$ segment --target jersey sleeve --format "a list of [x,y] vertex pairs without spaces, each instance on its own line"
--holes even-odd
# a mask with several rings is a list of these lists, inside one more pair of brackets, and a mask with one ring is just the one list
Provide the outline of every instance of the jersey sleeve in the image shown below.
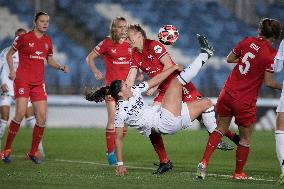
[[284,40],[282,40],[280,44],[279,48],[275,57],[274,60],[273,68],[275,72],[279,72],[283,69],[284,59]]
[[24,42],[23,44],[24,39],[24,35],[21,35],[17,36],[14,40],[14,41],[12,45],[13,49],[16,51],[20,50],[23,46]]
[[106,53],[107,49],[107,39],[105,39],[99,43],[93,50],[97,55],[104,55],[102,54]]
[[161,58],[166,54],[167,54],[167,51],[163,44],[159,43],[161,42],[156,41],[152,41],[150,46],[151,50],[152,51],[154,56],[159,60]]
[[274,73],[274,58],[276,54],[276,51],[272,53],[270,58],[268,58],[266,62],[264,63],[266,63],[265,67],[265,71],[269,72]]
[[137,61],[133,55],[132,56],[130,62],[130,68],[134,68],[138,69],[138,65]]
[[140,94],[147,91],[149,88],[149,86],[147,82],[145,81],[140,83],[136,85],[135,84],[132,88],[132,91],[135,93],[140,93]]
[[243,44],[246,39],[246,38],[242,40],[232,49],[232,51],[235,55],[239,57],[241,52],[241,49]]
[[53,44],[51,39],[49,38],[48,52],[47,56],[53,56]]

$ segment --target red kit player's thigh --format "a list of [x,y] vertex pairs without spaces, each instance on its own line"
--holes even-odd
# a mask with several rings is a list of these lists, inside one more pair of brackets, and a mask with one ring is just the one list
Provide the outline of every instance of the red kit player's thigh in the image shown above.
[[183,92],[182,95],[182,101],[184,102],[188,102],[198,99],[202,98],[201,97],[201,95],[192,83],[191,82],[187,84],[188,85],[183,86],[182,91]]
[[14,92],[15,98],[23,97],[28,98],[29,98],[30,93],[30,89],[28,84],[25,82],[23,82],[19,80],[15,80],[14,83]]
[[223,90],[222,90],[218,98],[215,108],[215,112],[219,114],[218,115],[225,117],[229,117],[233,116],[233,114],[231,104],[232,97]]
[[233,103],[235,104],[235,123],[240,126],[249,126],[254,123],[256,122],[256,106],[254,105],[249,105],[244,103],[238,102]]
[[46,101],[47,99],[47,95],[45,87],[45,86],[44,82],[43,84],[36,85],[32,85],[30,93],[30,98],[32,102],[39,101]]

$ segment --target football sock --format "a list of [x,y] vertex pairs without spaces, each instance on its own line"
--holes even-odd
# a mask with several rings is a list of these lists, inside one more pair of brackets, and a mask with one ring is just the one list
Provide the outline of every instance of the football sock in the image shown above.
[[215,115],[214,106],[209,107],[206,111],[202,113],[202,119],[203,123],[207,129],[209,133],[212,133],[215,129],[217,127]]
[[180,73],[177,77],[181,84],[184,85],[185,85],[191,81],[197,74],[200,70],[203,64],[204,61],[205,63],[208,59],[208,54],[206,53],[200,53],[190,65],[188,68],[186,68],[182,71]]
[[12,120],[9,126],[8,134],[5,147],[5,150],[11,149],[11,146],[17,133],[18,132],[20,127],[20,123],[16,122],[17,121]]
[[4,135],[6,127],[7,127],[7,121],[2,119],[0,119],[0,153],[2,148],[1,149],[1,145],[2,139]]
[[203,155],[202,161],[200,162],[205,162],[207,164],[214,151],[217,147],[217,146],[223,135],[219,130],[215,129],[209,136],[209,138],[207,144],[206,149]]
[[110,153],[114,151],[115,145],[115,129],[106,129],[106,141],[107,149],[107,153]]
[[250,149],[250,145],[249,144],[245,145],[243,144],[239,144],[236,151],[236,166],[235,173],[239,174],[243,172],[243,169],[245,165],[246,164]]
[[149,137],[152,144],[159,158],[161,164],[162,163],[167,163],[168,161],[167,153],[166,152],[163,141],[161,134],[155,133],[154,133],[149,136]]
[[239,135],[236,134],[229,130],[225,133],[225,136],[235,143],[237,145],[238,145],[240,140]]
[[41,126],[37,124],[35,124],[33,130],[32,142],[30,152],[31,155],[35,155],[38,150],[39,144],[41,141],[43,136],[44,130],[44,126]]
[[277,157],[279,161],[281,168],[281,172],[284,173],[284,131],[278,130],[276,130],[275,133],[276,147],[276,151]]

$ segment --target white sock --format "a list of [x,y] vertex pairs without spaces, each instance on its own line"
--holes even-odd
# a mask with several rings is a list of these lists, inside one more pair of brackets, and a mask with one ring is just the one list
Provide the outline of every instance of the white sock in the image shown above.
[[275,131],[276,148],[276,152],[281,168],[282,173],[284,173],[284,131],[278,130]]
[[36,122],[35,116],[31,116],[27,118],[26,119],[26,126],[32,128],[33,128]]
[[0,119],[0,152],[1,150],[1,145],[2,139],[4,135],[7,125],[7,121],[2,119]]
[[216,128],[217,127],[215,115],[214,106],[209,107],[206,111],[202,113],[202,119],[203,123],[207,129],[209,133],[212,133]]
[[189,67],[184,69],[177,77],[180,82],[184,85],[185,85],[191,81],[197,74],[200,70],[204,62],[208,60],[208,54],[206,53],[200,53],[190,65]]

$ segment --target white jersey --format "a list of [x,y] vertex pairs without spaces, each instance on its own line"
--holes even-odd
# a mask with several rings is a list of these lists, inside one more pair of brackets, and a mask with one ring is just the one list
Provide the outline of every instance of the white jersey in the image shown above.
[[[7,53],[10,47],[7,47],[1,52],[0,57],[0,67],[2,64],[2,68],[0,74],[0,83],[3,84],[7,84],[8,88],[8,93],[7,93],[4,95],[14,96],[14,92],[13,81],[9,79],[9,67],[6,58]],[[13,63],[15,72],[18,66],[19,62],[18,52],[15,52],[12,57],[13,59]]]
[[[275,72],[279,72],[283,69],[284,59],[284,40],[282,40],[280,44],[279,48],[274,60],[274,66],[273,64],[274,70]],[[284,87],[282,90],[280,101],[278,106],[276,112],[284,112]],[[284,80],[283,83],[284,85]]]
[[133,93],[133,97],[129,98],[129,100],[128,101],[120,100],[118,101],[114,124],[115,124],[115,127],[123,127],[125,123],[129,125],[130,127],[134,127],[138,129],[141,133],[143,133],[145,137],[147,137],[151,134],[151,130],[154,126],[154,129],[158,124],[159,119],[157,117],[160,115],[157,114],[159,107],[155,107],[148,105],[144,102],[143,96],[140,94],[148,90],[149,87],[147,82],[143,82],[139,84],[132,87],[131,89]]
[[158,133],[165,134],[173,134],[177,132],[188,127],[192,125],[187,106],[184,102],[182,105],[181,116],[176,117],[169,111],[160,106],[151,106],[146,104],[141,93],[146,92],[149,87],[147,82],[143,82],[132,87],[133,96],[128,101],[120,100],[118,101],[114,124],[115,124],[115,127],[124,127],[124,123],[128,124],[130,127],[134,127],[138,129],[140,133],[147,137],[151,134],[152,130]]

